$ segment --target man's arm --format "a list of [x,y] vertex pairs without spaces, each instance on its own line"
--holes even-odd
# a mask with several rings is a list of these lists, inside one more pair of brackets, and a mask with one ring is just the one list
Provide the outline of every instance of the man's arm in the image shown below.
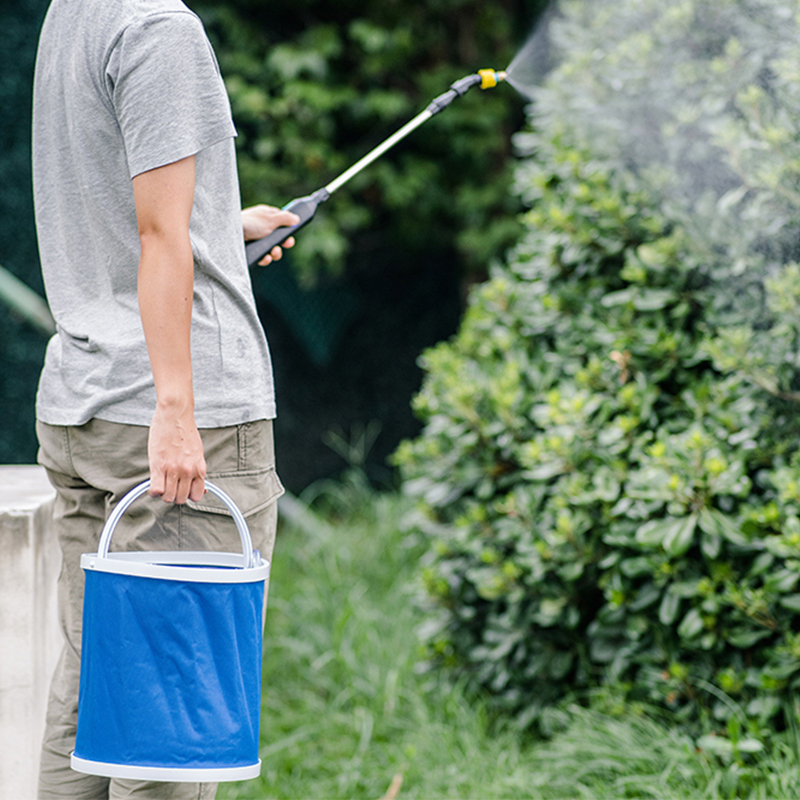
[[195,186],[195,161],[193,156],[138,175],[132,180],[141,247],[138,277],[139,308],[157,395],[156,409],[151,423],[148,446],[151,483],[150,494],[162,497],[165,502],[185,503],[188,498],[198,502],[203,496],[206,470],[202,442],[195,422],[190,343],[194,268],[189,229]]

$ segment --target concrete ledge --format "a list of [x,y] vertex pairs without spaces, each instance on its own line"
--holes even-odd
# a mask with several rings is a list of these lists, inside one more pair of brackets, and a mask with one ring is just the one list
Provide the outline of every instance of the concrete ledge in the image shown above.
[[57,624],[56,585],[60,564],[60,552],[51,521],[51,506],[54,494],[43,469],[37,466],[0,466],[0,800],[35,800],[39,753],[49,682],[61,648],[61,635]]

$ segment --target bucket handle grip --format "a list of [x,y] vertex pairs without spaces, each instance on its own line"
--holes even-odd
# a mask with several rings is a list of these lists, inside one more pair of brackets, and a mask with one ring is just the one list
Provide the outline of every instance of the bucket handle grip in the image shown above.
[[[151,484],[151,480],[147,480],[132,489],[120,500],[107,520],[101,534],[97,554],[97,558],[107,558],[113,533],[119,521],[127,509],[134,501],[147,492]],[[241,539],[245,568],[250,570],[254,565],[254,556],[251,537],[244,516],[235,503],[224,491],[210,481],[206,480],[205,487],[222,501],[231,513]]]

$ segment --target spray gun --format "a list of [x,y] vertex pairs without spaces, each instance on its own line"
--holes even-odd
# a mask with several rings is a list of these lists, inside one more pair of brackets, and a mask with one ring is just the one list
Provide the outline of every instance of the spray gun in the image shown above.
[[426,109],[385,140],[334,180],[310,195],[294,199],[283,208],[292,212],[300,218],[298,225],[279,227],[266,237],[247,243],[246,248],[247,264],[253,266],[275,247],[279,245],[305,225],[313,218],[319,205],[324,202],[337,190],[366,167],[422,124],[445,108],[454,100],[464,94],[472,87],[479,84],[482,89],[491,88],[506,79],[506,72],[484,69],[475,74],[468,75],[454,82],[448,90],[431,101]]

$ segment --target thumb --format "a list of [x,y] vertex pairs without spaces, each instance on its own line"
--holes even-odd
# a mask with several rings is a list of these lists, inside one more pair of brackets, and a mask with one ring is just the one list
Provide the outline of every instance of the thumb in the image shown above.
[[163,470],[158,468],[151,464],[151,472],[150,476],[151,484],[148,492],[149,496],[158,497],[164,494],[165,488],[165,475]]
[[276,227],[293,226],[298,225],[301,221],[299,216],[290,211],[280,210],[274,217],[274,222],[276,223]]

